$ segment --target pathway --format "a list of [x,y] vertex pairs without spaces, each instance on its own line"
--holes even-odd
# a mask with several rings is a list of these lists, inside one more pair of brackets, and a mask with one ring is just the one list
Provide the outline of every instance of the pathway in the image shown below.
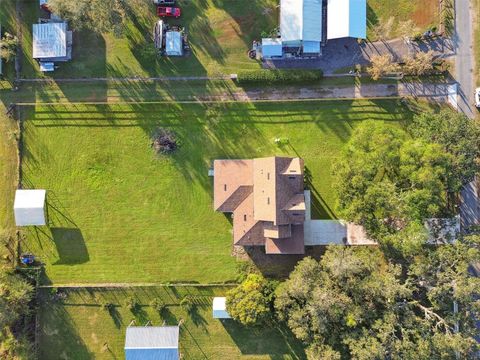
[[[292,87],[244,90],[221,91],[214,93],[198,95],[188,95],[181,99],[177,97],[163,96],[159,95],[154,101],[143,101],[140,103],[161,103],[174,101],[178,103],[209,102],[229,101],[234,102],[288,101],[313,100],[352,99],[370,99],[410,97],[417,98],[422,98],[430,101],[439,102],[448,102],[451,97],[451,83],[423,83],[401,82],[403,83],[385,84],[377,83],[359,84],[352,86],[338,86]],[[126,100],[121,98],[113,97],[102,101],[74,102],[71,103],[94,104],[131,103],[139,103],[138,99]],[[18,102],[17,105],[53,105],[61,103],[61,101],[49,102]]]

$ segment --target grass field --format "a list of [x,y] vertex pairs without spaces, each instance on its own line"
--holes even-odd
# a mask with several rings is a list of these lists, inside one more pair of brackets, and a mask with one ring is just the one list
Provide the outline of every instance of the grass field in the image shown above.
[[[231,226],[229,218],[212,210],[212,180],[206,175],[210,164],[215,158],[248,158],[278,154],[299,155],[305,159],[305,164],[312,176],[312,185],[319,195],[315,216],[324,218],[335,217],[334,210],[335,197],[332,191],[331,167],[354,128],[361,121],[369,119],[398,123],[409,120],[413,114],[396,100],[360,101],[345,100],[274,103],[149,104],[119,105],[64,105],[38,106],[25,112],[23,183],[26,188],[48,188],[49,227],[27,230],[22,249],[34,252],[46,263],[46,280],[54,283],[195,281],[205,283],[234,280],[236,272],[235,260],[231,256]],[[174,130],[181,140],[181,148],[172,157],[157,157],[151,148],[150,133],[159,126]],[[289,138],[289,145],[282,148],[275,147],[273,139],[277,137]]]
[[367,36],[371,41],[376,40],[372,32],[372,28],[379,22],[386,22],[390,17],[394,17],[394,23],[392,29],[391,38],[398,36],[397,29],[400,23],[411,19],[418,28],[418,32],[422,32],[433,27],[438,27],[440,21],[438,0],[417,1],[405,0],[367,0]]
[[[123,36],[116,37],[112,34],[97,34],[87,30],[74,31],[73,58],[71,62],[60,64],[60,68],[53,73],[52,77],[114,77],[137,76],[186,75],[226,74],[242,69],[256,69],[261,67],[258,62],[248,59],[247,52],[253,40],[261,38],[262,31],[270,32],[276,25],[278,15],[275,0],[258,0],[247,3],[234,0],[179,0],[178,4],[182,9],[182,17],[177,20],[167,19],[168,24],[177,24],[185,26],[192,51],[190,56],[178,58],[159,57],[155,55],[152,36],[153,27],[158,18],[151,0],[130,0],[123,3],[127,5],[128,19]],[[42,76],[36,63],[31,61],[31,24],[37,21],[40,12],[37,0],[23,0],[24,23],[28,30],[24,34],[25,64],[22,74],[25,78]]]
[[[246,328],[230,320],[223,321],[212,319],[211,301],[214,295],[225,295],[226,288],[157,287],[123,289],[88,289],[67,290],[68,298],[63,302],[52,302],[50,294],[46,289],[40,293],[39,326],[39,359],[67,359],[71,360],[102,359],[124,359],[123,351],[126,327],[135,319],[135,325],[145,325],[149,320],[153,326],[165,325],[175,325],[183,319],[180,332],[180,351],[184,360],[215,359],[305,359],[302,345],[283,327],[276,325],[259,328]],[[178,305],[185,294],[192,296],[197,305],[193,311],[188,313]],[[149,305],[153,298],[161,298],[168,307],[159,314]],[[124,304],[128,297],[134,297],[142,306],[132,313]],[[100,303],[111,302],[116,306],[112,311],[102,309]]]

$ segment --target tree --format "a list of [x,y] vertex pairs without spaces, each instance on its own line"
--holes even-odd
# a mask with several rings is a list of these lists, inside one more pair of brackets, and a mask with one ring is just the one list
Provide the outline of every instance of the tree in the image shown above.
[[417,52],[414,57],[408,57],[404,60],[405,64],[403,70],[406,74],[410,75],[421,76],[430,73],[433,69],[434,52],[431,50],[427,52]]
[[0,58],[4,59],[7,62],[11,61],[11,60],[16,54],[18,44],[18,40],[16,36],[13,35],[6,32],[0,42]]
[[443,110],[437,113],[429,112],[424,112],[414,117],[412,125],[409,128],[413,136],[424,139],[429,142],[440,144],[444,151],[450,154],[453,160],[448,176],[448,181],[447,186],[449,192],[458,192],[462,186],[472,181],[476,173],[480,172],[480,124],[467,118],[465,115],[451,110]]
[[398,25],[397,29],[397,33],[402,37],[407,40],[413,37],[418,33],[419,29],[411,19],[407,19],[409,20],[399,22]]
[[367,68],[367,72],[369,73],[373,80],[377,80],[386,74],[394,72],[398,70],[398,65],[393,62],[393,57],[389,54],[385,54],[383,55],[376,55],[372,56],[371,61],[371,65]]
[[422,223],[425,218],[438,216],[446,211],[446,190],[451,170],[452,156],[444,153],[438,144],[429,143],[422,139],[406,141],[404,132],[389,125],[380,124],[376,122],[366,122],[357,128],[339,161],[335,164],[333,172],[335,177],[334,187],[338,195],[337,211],[348,220],[364,226],[368,234],[374,238],[381,238],[401,230],[413,222]]
[[271,307],[273,292],[272,285],[260,275],[256,274],[249,274],[245,280],[238,286],[227,293],[226,300],[227,310],[232,318],[247,326],[251,326],[260,324],[266,321],[271,315]]
[[[474,320],[479,317],[480,301],[475,297],[480,285],[479,279],[470,276],[467,270],[470,263],[480,260],[480,237],[462,238],[452,245],[441,247],[420,247],[415,257],[396,265],[386,259],[379,248],[330,246],[320,262],[307,257],[299,263],[287,280],[276,289],[275,309],[278,317],[285,321],[294,334],[307,345],[307,353],[310,359],[332,358],[375,359],[454,359],[457,354],[462,358],[474,359],[479,348],[474,338],[477,333]],[[454,300],[458,305],[458,313],[453,312]],[[456,332],[455,326],[457,322],[462,324]]]
[[392,15],[385,22],[384,19],[380,18],[377,24],[375,24],[372,28],[372,32],[375,37],[376,38],[380,40],[385,40],[390,38],[392,32],[395,19]]
[[126,14],[126,3],[121,0],[49,0],[48,4],[50,9],[61,17],[70,21],[75,28],[80,29],[88,29],[100,33],[105,33],[109,32],[120,36],[123,31]]

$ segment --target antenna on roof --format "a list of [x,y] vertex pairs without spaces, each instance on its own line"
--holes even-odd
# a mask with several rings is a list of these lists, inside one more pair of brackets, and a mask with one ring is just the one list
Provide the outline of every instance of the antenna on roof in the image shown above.
[[146,324],[143,326],[147,327],[151,325],[151,321],[149,319]]
[[131,321],[128,326],[129,327],[133,325],[131,324],[135,324],[135,319],[131,320]]

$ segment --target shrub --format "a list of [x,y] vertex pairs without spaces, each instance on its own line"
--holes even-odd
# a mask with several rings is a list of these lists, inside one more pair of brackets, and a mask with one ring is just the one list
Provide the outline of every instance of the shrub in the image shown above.
[[190,295],[186,295],[180,302],[180,305],[185,311],[190,312],[193,310],[194,306],[193,300],[191,296]]
[[156,311],[160,313],[161,312],[165,309],[166,305],[162,299],[158,298],[154,298],[151,302],[150,304],[155,310]]
[[139,304],[135,298],[131,297],[130,297],[125,300],[125,305],[130,311],[134,311],[139,308]]
[[263,70],[251,71],[242,71],[237,74],[237,80],[239,84],[258,83],[265,83],[269,84],[278,83],[312,82],[320,80],[323,76],[322,70],[282,70],[274,69],[276,70],[262,69]]
[[100,304],[102,309],[110,312],[112,309],[113,311],[113,309],[115,305],[113,303],[109,302],[103,302]]

